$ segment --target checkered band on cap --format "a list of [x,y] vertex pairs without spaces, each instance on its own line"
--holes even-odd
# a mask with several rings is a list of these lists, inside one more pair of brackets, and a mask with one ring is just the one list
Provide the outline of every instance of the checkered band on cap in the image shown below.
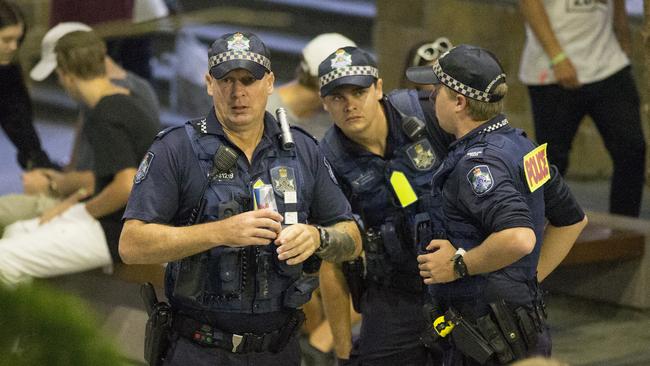
[[494,95],[492,95],[487,91],[500,79],[506,76],[503,72],[490,82],[485,91],[477,90],[455,79],[443,71],[438,61],[437,60],[433,66],[433,70],[436,76],[440,81],[442,83],[460,94],[479,101],[486,102],[499,101],[500,97],[493,99]]
[[343,77],[354,76],[372,76],[378,79],[379,75],[377,68],[370,66],[347,66],[345,67],[337,68],[331,71],[325,75],[319,78],[320,89],[333,81]]
[[252,52],[246,51],[228,51],[226,52],[220,53],[209,58],[209,67],[211,68],[220,64],[227,61],[236,60],[246,60],[254,62],[264,67],[268,70],[271,70],[271,64],[270,60],[266,57],[260,54]]

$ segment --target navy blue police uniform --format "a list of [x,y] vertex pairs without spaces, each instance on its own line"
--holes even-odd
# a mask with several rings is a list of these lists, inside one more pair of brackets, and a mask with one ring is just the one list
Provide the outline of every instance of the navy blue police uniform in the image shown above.
[[[172,127],[160,133],[139,168],[124,218],[181,227],[191,222],[206,222],[219,220],[254,209],[253,186],[272,183],[279,212],[285,216],[285,223],[304,223],[328,226],[340,221],[352,219],[350,206],[339,188],[327,163],[312,137],[300,130],[292,128],[295,145],[292,149],[281,148],[281,131],[275,118],[267,113],[264,118],[264,134],[249,163],[246,157],[226,136],[213,109],[205,118],[190,121],[183,126]],[[274,244],[266,246],[233,247],[223,246],[168,264],[165,277],[165,290],[174,314],[173,341],[165,359],[166,364],[226,365],[271,364],[299,364],[300,354],[295,334],[304,316],[299,307],[308,301],[311,293],[318,286],[317,277],[307,276],[304,272],[317,272],[319,263],[314,255],[302,264],[291,266],[278,259]],[[216,172],[213,161],[223,146],[237,152],[237,159],[231,167]]]
[[[550,336],[545,321],[544,305],[536,276],[545,222],[545,210],[550,222],[557,226],[571,225],[583,219],[584,214],[563,181],[546,159],[546,145],[538,146],[528,139],[522,130],[511,128],[504,115],[498,115],[464,134],[451,145],[447,156],[433,178],[434,198],[442,201],[446,233],[449,240],[458,250],[452,259],[457,277],[455,281],[432,285],[429,289],[437,311],[434,327],[439,335],[447,339],[444,363],[450,365],[494,365],[503,364],[535,354],[549,356],[551,347]],[[441,84],[466,98],[485,103],[497,103],[503,98],[504,93],[495,91],[505,81],[505,74],[497,58],[487,50],[472,45],[460,45],[443,54],[432,66],[408,68],[407,77],[416,83]],[[479,246],[489,235],[511,228],[529,228],[533,230],[536,240],[533,250],[513,263],[493,272],[469,276],[462,260],[463,253]],[[473,120],[475,111],[468,102],[466,115],[461,116],[461,121]],[[451,120],[446,121],[454,131],[463,126]],[[437,98],[447,98],[439,93]]]
[[[536,273],[545,222],[544,213],[544,189],[535,189],[532,193],[525,175],[525,156],[536,148],[535,144],[527,138],[522,130],[511,128],[505,116],[499,115],[469,133],[453,143],[443,165],[434,178],[435,191],[443,196],[445,220],[448,239],[454,246],[468,251],[478,246],[492,233],[515,227],[529,227],[535,232],[536,243],[533,251],[512,264],[497,271],[486,274],[468,276],[449,283],[432,285],[429,290],[442,309],[453,308],[466,319],[474,323],[490,313],[490,304],[504,299],[511,310],[522,307],[525,311],[519,315],[530,318],[522,320],[535,325],[535,343],[528,345],[527,354],[550,355],[550,338],[544,320],[543,302],[536,278]],[[449,352],[447,362],[457,366],[457,359],[464,357],[458,352]],[[465,359],[464,365],[473,364],[471,360]]]
[[[411,365],[421,365],[432,364],[430,353],[418,339],[426,329],[421,312],[426,294],[418,269],[416,258],[419,246],[426,245],[432,238],[441,236],[443,228],[440,213],[440,201],[432,200],[431,180],[433,173],[440,164],[452,137],[439,128],[427,93],[413,90],[396,90],[385,96],[381,102],[386,113],[388,132],[384,157],[373,154],[351,140],[336,126],[329,129],[321,143],[321,148],[328,159],[356,215],[361,217],[365,231],[363,244],[365,254],[366,270],[363,293],[358,309],[363,315],[359,341],[355,345],[351,358],[358,357],[363,365],[393,365],[399,363]],[[403,172],[417,197],[417,201],[403,208],[391,183],[392,172]],[[414,136],[406,136],[404,123],[408,117],[416,117],[427,123],[425,130]]]

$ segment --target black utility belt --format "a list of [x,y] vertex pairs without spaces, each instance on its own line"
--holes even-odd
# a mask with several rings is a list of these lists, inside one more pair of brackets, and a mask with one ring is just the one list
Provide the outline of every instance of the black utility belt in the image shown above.
[[261,334],[247,333],[237,334],[224,331],[181,314],[176,314],[174,320],[172,328],[182,337],[186,338],[197,344],[206,347],[215,347],[223,349],[233,353],[242,354],[256,352],[269,352],[276,353],[282,350],[296,333],[304,321],[305,317],[303,311],[295,311],[289,318],[285,325],[278,329]]
[[503,301],[498,301],[490,304],[490,313],[471,321],[451,307],[444,315],[434,320],[433,325],[434,336],[443,337],[450,335],[451,344],[463,354],[482,365],[486,364],[488,360],[493,360],[499,364],[506,364],[514,360],[525,358],[530,350],[536,347],[539,334],[543,332],[545,325],[545,320],[536,310],[528,310],[522,306],[512,309]]

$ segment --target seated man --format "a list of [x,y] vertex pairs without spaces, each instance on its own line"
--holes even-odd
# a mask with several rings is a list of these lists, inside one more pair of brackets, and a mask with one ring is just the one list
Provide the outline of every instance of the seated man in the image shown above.
[[[145,154],[149,145],[159,128],[158,121],[150,117],[126,88],[112,84],[106,74],[105,62],[106,45],[93,31],[74,31],[61,37],[54,48],[57,64],[56,71],[60,83],[70,96],[87,107],[88,111],[82,133],[88,139],[93,157],[92,186],[90,192],[88,177],[66,187],[72,194],[38,218],[14,223],[6,228],[4,238],[0,239],[0,281],[12,284],[27,280],[32,277],[46,277],[75,272],[111,264],[113,260],[118,260],[117,245],[121,228],[121,217],[135,176],[139,161]],[[94,192],[86,202],[78,203],[92,192]],[[150,163],[151,157],[143,163]]]
[[[70,164],[65,169],[65,173],[50,169],[37,168],[24,173],[22,178],[24,194],[13,194],[0,197],[0,235],[6,226],[19,220],[25,220],[40,216],[45,210],[54,206],[74,191],[81,184],[85,186],[88,191],[92,190],[93,184],[92,168],[93,160],[92,153],[86,137],[80,133],[82,129],[88,109],[82,105],[78,120]],[[113,84],[126,88],[132,96],[139,100],[150,118],[158,120],[159,103],[156,95],[150,84],[145,80],[118,66],[108,55],[105,57],[106,73]],[[63,36],[74,31],[91,31],[90,27],[81,23],[69,22],[59,24],[48,31],[42,40],[41,53],[41,59],[30,73],[31,78],[37,81],[41,81],[45,79],[53,72],[57,65],[54,49],[58,40]]]

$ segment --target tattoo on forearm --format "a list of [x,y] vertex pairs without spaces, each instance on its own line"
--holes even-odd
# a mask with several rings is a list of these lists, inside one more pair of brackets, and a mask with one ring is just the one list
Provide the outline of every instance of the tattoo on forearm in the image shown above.
[[355,242],[351,235],[333,228],[326,228],[327,234],[327,242],[321,244],[321,248],[318,252],[317,255],[324,260],[335,263],[339,263],[344,261],[353,259],[355,250]]

